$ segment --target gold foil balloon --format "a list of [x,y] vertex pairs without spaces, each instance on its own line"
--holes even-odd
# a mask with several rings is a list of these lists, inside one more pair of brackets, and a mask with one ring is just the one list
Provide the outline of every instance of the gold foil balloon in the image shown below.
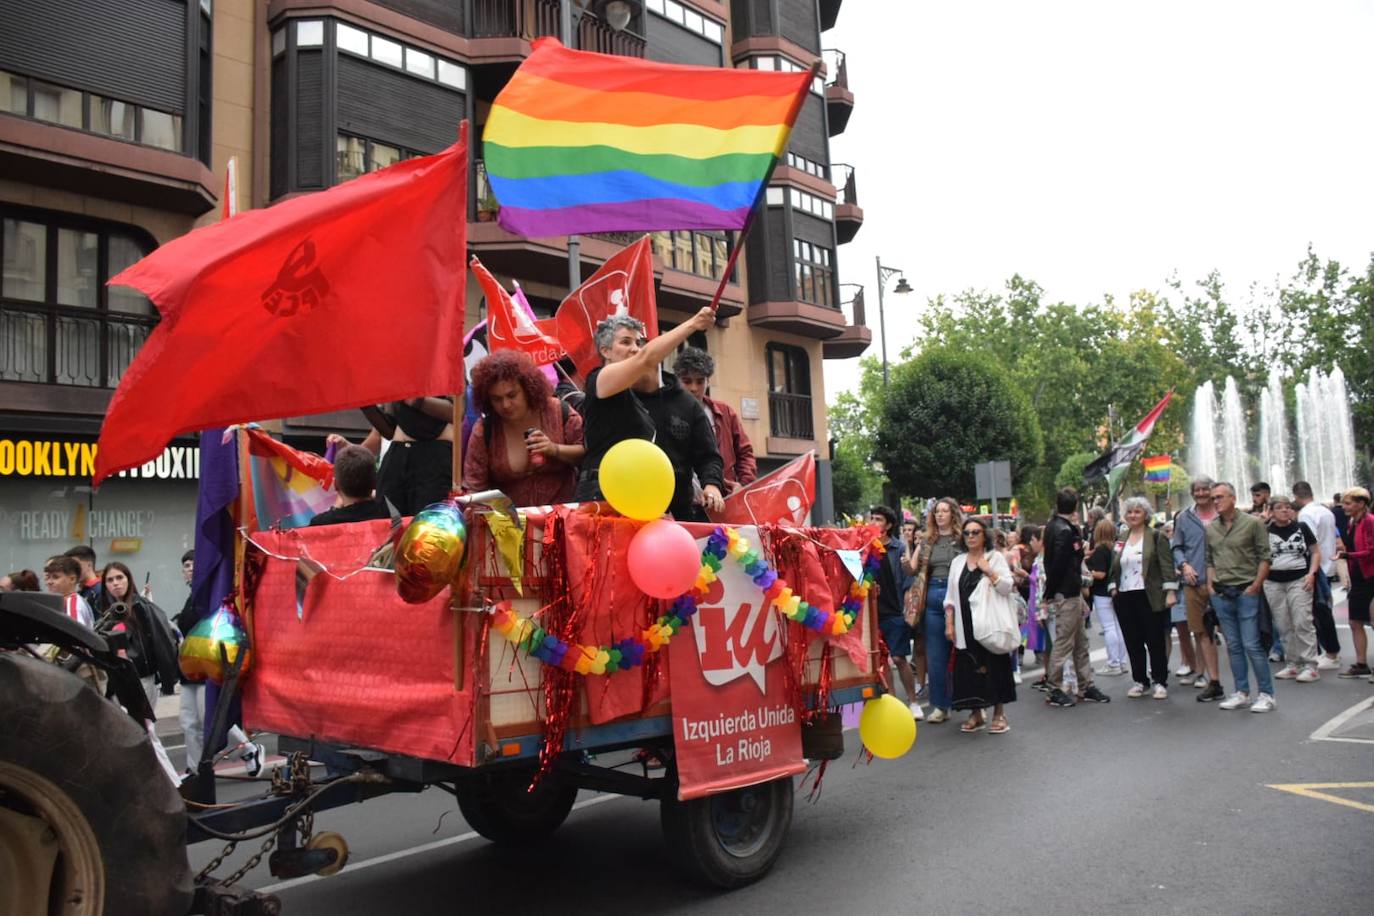
[[247,634],[236,611],[227,603],[221,605],[213,614],[197,623],[185,637],[181,646],[179,660],[182,672],[189,680],[196,681],[207,679],[222,684],[224,671],[220,650],[222,646],[229,663],[233,663],[241,650],[245,655],[240,676],[247,672],[252,657]]
[[395,570],[398,594],[406,603],[419,604],[432,599],[457,578],[464,554],[467,534],[461,508],[453,500],[446,500],[426,507],[416,514],[401,535],[395,553]]

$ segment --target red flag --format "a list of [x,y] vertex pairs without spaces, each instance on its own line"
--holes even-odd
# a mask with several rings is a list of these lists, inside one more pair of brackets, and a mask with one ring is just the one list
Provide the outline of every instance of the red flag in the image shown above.
[[804,526],[815,498],[815,452],[808,452],[727,497],[722,511],[712,519],[720,524],[741,525],[755,525],[778,524],[788,526]]
[[201,228],[165,245],[109,281],[139,289],[153,300],[163,318],[138,354],[112,398],[100,435],[94,482],[155,457],[172,437],[185,432],[249,421],[339,410],[361,405],[462,390],[466,227],[467,123],[462,124],[458,143],[437,155],[408,160],[329,189]]
[[560,304],[555,317],[558,337],[567,353],[575,362],[579,373],[584,377],[602,364],[594,343],[595,327],[601,320],[613,314],[627,314],[644,322],[647,338],[657,337],[658,327],[650,237],[646,235],[612,256],[585,282]]
[[491,352],[502,350],[517,350],[529,354],[537,365],[547,365],[557,361],[565,353],[555,333],[553,319],[538,321],[516,303],[474,254],[469,265],[484,293],[488,307],[487,341]]

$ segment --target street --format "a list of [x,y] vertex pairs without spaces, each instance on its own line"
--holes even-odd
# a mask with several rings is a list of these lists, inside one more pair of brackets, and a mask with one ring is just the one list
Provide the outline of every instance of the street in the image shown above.
[[[1368,841],[1374,834],[1374,684],[1326,674],[1318,684],[1279,683],[1277,711],[1262,716],[1194,702],[1195,689],[1173,685],[1169,700],[1126,700],[1127,678],[1100,678],[1113,703],[1062,709],[1046,707],[1041,693],[1020,687],[1008,735],[960,734],[957,722],[920,726],[916,747],[903,760],[857,762],[858,734],[846,734],[846,756],[828,767],[818,803],[807,803],[799,789],[790,839],[775,870],[760,883],[731,894],[712,893],[678,878],[667,858],[656,803],[588,794],[548,845],[521,851],[501,850],[469,831],[451,797],[437,788],[320,813],[314,828],[341,832],[350,844],[350,864],[337,876],[276,882],[262,863],[244,879],[245,885],[278,893],[289,916],[389,913],[436,914],[481,908],[520,913],[629,911],[726,913],[857,912],[977,912],[1009,907],[1048,907],[1058,913],[1370,912]],[[192,848],[192,867],[201,868],[221,846],[205,842]],[[220,873],[238,867],[258,844],[246,842]],[[1275,789],[1273,785],[1341,784],[1340,788]],[[247,787],[222,781],[221,792],[230,799]]]

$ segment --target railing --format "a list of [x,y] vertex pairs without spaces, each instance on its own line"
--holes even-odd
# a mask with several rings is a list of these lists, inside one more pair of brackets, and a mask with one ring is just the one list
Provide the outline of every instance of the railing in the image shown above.
[[646,39],[627,30],[617,31],[592,15],[583,15],[578,26],[578,48],[585,51],[641,58],[645,56]]
[[842,163],[836,163],[831,165],[831,173],[835,181],[836,187],[840,189],[837,202],[845,204],[857,205],[857,194],[855,180],[855,170],[853,166]]
[[814,439],[814,431],[812,407],[812,398],[808,395],[801,395],[784,392],[769,392],[770,434],[779,437],[807,440]]
[[532,39],[543,36],[558,36],[560,32],[560,5],[558,0],[472,0],[472,38],[513,37]]
[[823,49],[822,54],[826,65],[827,77],[826,86],[835,86],[848,90],[846,56],[844,52],[836,49]]
[[0,307],[0,380],[94,387],[116,386],[151,331],[156,319],[98,313],[75,314],[36,309]]
[[[858,327],[866,327],[866,312],[863,287],[859,286],[852,298],[841,303],[841,309],[848,325]],[[842,287],[849,284],[841,284]]]

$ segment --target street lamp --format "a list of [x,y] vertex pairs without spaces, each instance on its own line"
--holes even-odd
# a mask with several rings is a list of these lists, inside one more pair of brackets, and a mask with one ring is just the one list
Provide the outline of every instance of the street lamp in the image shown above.
[[875,256],[878,280],[878,305],[879,309],[883,383],[886,389],[889,381],[889,371],[885,332],[884,289],[886,282],[893,276],[899,276],[899,281],[893,292],[897,294],[906,294],[913,291],[900,269],[882,266],[880,256]]
[[[595,17],[606,23],[614,32],[621,32],[626,28],[642,5],[642,0],[560,0],[560,37],[564,46],[571,48],[574,43],[575,30],[589,7]],[[568,267],[570,295],[580,284],[580,235],[568,235]]]

